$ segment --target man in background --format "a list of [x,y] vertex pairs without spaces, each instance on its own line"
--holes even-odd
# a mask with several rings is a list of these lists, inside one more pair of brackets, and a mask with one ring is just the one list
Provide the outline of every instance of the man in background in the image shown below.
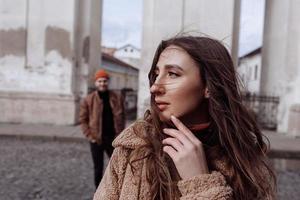
[[84,134],[90,143],[91,152],[94,166],[94,177],[95,187],[97,188],[102,178],[103,173],[104,157],[104,150],[110,158],[113,151],[112,143],[113,139],[124,129],[125,120],[124,122],[124,115],[123,100],[121,96],[112,91],[108,90],[109,80],[109,74],[105,70],[101,69],[95,73],[95,84],[96,90],[88,95],[82,102],[80,108],[80,118],[81,128]]

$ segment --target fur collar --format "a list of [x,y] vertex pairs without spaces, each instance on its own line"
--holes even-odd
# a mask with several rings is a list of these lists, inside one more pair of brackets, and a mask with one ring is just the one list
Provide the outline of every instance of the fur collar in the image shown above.
[[138,147],[146,144],[145,140],[144,140],[136,134],[137,131],[142,132],[143,136],[147,134],[147,129],[148,131],[150,126],[151,128],[151,124],[150,124],[144,120],[141,119],[136,121],[122,132],[113,142],[113,147],[122,147],[132,149],[134,149]]
[[[137,131],[143,135],[147,136],[147,134],[151,134],[151,130],[153,130],[153,126],[151,124],[144,120],[141,119],[136,121],[122,132],[113,142],[113,147],[118,148],[116,147],[120,147],[128,149],[135,149],[140,146],[145,145],[146,145],[146,141],[144,140],[136,134]],[[228,175],[226,169],[226,161],[225,163],[223,159],[215,159],[209,161],[214,170],[218,170],[225,175]]]

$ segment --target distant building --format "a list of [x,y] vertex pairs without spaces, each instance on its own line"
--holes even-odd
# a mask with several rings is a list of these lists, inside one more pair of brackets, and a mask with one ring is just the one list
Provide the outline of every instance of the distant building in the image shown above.
[[[137,94],[139,79],[138,81],[139,74],[139,70],[128,64],[116,58],[111,55],[102,52],[102,63],[100,67],[105,69],[109,72],[110,76],[110,82],[109,87],[110,89],[122,94],[124,97],[124,103],[126,114],[126,119],[135,119],[136,117],[137,103]],[[89,89],[93,89],[95,88],[91,88]]]
[[127,44],[115,50],[114,55],[113,53],[114,57],[115,57],[129,64],[135,66],[133,67],[139,68],[140,64],[141,50],[134,46],[130,44]]
[[115,52],[117,49],[118,48],[108,47],[102,46],[101,48],[101,52],[104,53],[108,54],[109,55],[113,56]]
[[261,47],[260,47],[246,54],[239,58],[238,66],[237,71],[243,83],[243,87],[240,89],[244,92],[248,92],[258,94],[260,91],[260,87],[261,67],[261,58],[262,60],[261,53]]
[[244,104],[255,118],[261,128],[266,129],[272,130],[276,130],[277,126],[277,122],[278,106],[280,100],[278,96],[274,96],[261,93],[261,84],[263,84],[261,79],[262,67],[262,63],[261,46],[244,55],[239,58],[237,71],[243,83],[241,90],[243,93],[243,102]]
[[128,64],[108,54],[104,53],[102,53],[102,61],[101,68],[103,68],[107,70],[111,76],[110,79],[110,89],[120,91],[126,89],[126,90],[130,90],[137,91],[138,87],[138,78],[139,70]]

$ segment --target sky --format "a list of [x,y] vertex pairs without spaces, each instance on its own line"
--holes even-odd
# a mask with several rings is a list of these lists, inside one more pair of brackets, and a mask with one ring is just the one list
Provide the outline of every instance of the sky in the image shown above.
[[264,18],[265,0],[242,0],[241,7],[240,31],[239,46],[239,56],[242,56],[256,49],[262,45],[263,31]]
[[102,28],[102,45],[109,47],[120,47],[128,43],[133,45],[139,48],[141,47],[142,27],[142,5],[143,0],[103,0],[103,5]]
[[[102,46],[115,47],[117,48],[129,43],[139,48],[141,47],[142,27],[143,0],[103,0],[102,42]],[[241,0],[241,16],[240,23],[239,56],[244,55],[261,46],[262,42],[263,24],[265,0]]]

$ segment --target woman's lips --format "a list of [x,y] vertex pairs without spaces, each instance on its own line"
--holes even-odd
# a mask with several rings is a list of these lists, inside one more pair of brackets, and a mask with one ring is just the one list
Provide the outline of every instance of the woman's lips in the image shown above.
[[167,109],[167,108],[169,104],[167,103],[156,103],[156,104],[160,111],[162,111],[166,109]]

